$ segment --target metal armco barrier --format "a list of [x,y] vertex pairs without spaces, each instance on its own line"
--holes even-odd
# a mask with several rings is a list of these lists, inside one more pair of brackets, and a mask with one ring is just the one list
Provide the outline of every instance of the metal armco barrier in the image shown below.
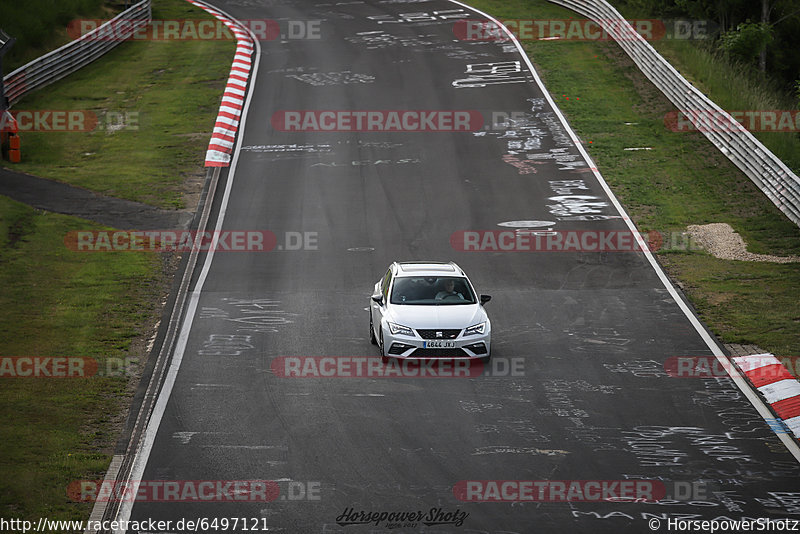
[[[80,69],[109,51],[132,35],[137,29],[151,21],[151,0],[141,0],[105,24],[59,48],[48,53],[17,69],[4,77],[5,91],[11,107],[26,94],[56,81]],[[102,37],[109,32],[114,37]],[[119,24],[127,21],[131,24]]]
[[[735,120],[684,78],[643,38],[633,28],[614,7],[604,0],[547,0],[552,3],[561,5],[593,20],[608,33],[630,57],[647,78],[680,110],[698,111],[702,114],[721,117],[731,125],[738,124]],[[754,182],[775,205],[792,221],[800,227],[800,179],[777,157],[741,125],[726,131],[716,131],[703,125],[691,113],[686,117],[727,157]]]

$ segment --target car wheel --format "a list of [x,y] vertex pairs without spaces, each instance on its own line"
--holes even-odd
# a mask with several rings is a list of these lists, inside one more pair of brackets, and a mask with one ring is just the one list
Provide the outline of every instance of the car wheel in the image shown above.
[[380,353],[382,360],[383,364],[388,363],[389,359],[384,350],[384,344],[383,333],[381,329],[380,336],[379,345]]
[[370,318],[369,322],[370,332],[370,342],[375,345],[379,344],[378,343],[374,333],[374,331],[372,313],[370,309]]

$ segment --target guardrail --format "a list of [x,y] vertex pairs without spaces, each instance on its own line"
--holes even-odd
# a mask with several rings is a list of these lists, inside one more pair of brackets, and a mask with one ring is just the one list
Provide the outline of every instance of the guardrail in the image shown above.
[[[754,182],[775,205],[792,221],[800,227],[800,179],[777,157],[741,125],[683,77],[642,37],[625,20],[618,11],[604,0],[547,0],[570,9],[595,21],[611,36],[630,57],[643,73],[678,109],[686,112],[687,118],[700,131],[727,157]],[[716,131],[698,118],[710,116],[720,117],[733,128]]]
[[90,32],[38,58],[15,70],[3,78],[5,92],[11,106],[26,94],[56,81],[74,72],[103,55],[132,35],[138,28],[149,23],[151,19],[151,0],[141,0],[109,21]]

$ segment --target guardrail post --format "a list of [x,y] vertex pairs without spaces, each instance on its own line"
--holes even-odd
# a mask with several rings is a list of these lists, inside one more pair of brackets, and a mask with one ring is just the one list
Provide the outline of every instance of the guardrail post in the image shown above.
[[2,153],[3,157],[12,163],[19,163],[21,159],[20,147],[21,143],[18,133],[18,127],[16,119],[6,110],[0,114],[0,142],[2,145]]

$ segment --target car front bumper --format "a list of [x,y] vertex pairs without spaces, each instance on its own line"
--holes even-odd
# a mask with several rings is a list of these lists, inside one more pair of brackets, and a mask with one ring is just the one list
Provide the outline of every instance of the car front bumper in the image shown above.
[[448,339],[423,339],[416,329],[413,337],[401,334],[392,334],[388,328],[384,327],[383,331],[385,352],[386,356],[404,359],[409,358],[437,358],[466,359],[489,358],[491,349],[491,331],[488,325],[485,333],[463,336],[463,328],[456,338]]

